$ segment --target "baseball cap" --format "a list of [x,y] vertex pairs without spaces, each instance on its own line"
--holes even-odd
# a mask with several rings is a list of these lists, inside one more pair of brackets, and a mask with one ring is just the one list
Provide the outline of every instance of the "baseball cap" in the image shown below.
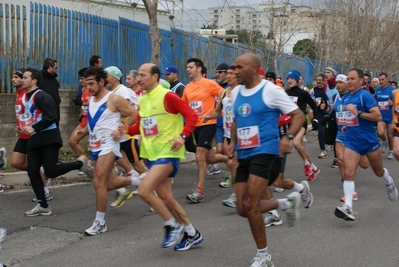
[[108,67],[104,70],[107,74],[112,76],[119,80],[121,79],[122,75],[123,75],[121,71],[118,67],[114,66],[109,66],[111,67]]
[[218,65],[216,69],[218,71],[228,71],[226,70],[230,67],[225,63],[222,63]]
[[165,69],[164,74],[167,75],[171,73],[178,73],[178,68],[176,66],[172,65],[169,66]]
[[266,73],[266,78],[270,78],[274,80],[276,80],[276,74],[274,72],[270,71]]
[[258,71],[258,75],[265,76],[265,72],[264,68],[260,67],[259,67]]

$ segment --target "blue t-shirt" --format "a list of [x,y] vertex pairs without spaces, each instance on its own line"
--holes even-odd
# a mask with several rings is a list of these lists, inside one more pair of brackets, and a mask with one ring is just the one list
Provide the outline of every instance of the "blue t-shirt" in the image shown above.
[[345,126],[346,125],[345,114],[344,108],[342,104],[342,99],[346,97],[349,93],[344,93],[346,94],[341,95],[338,93],[337,92],[334,102],[334,107],[336,120],[337,126],[337,133],[336,140],[340,142],[344,142],[345,140],[345,135],[342,131],[343,126]]
[[380,111],[382,116],[382,120],[385,122],[392,123],[393,118],[392,117],[392,106],[388,104],[388,100],[393,100],[392,97],[392,91],[396,89],[389,85],[384,89],[379,86],[379,87],[375,89],[375,98]]
[[[378,143],[378,137],[375,128],[375,122],[361,118],[348,111],[346,113],[346,118],[347,120],[346,125],[345,144],[350,143],[357,146],[355,147],[362,146],[368,144]],[[368,113],[371,108],[377,107],[374,97],[367,91],[361,89],[353,93],[348,93],[342,100],[342,106],[345,111],[346,109],[346,105],[351,104],[356,105],[358,111],[366,112]]]

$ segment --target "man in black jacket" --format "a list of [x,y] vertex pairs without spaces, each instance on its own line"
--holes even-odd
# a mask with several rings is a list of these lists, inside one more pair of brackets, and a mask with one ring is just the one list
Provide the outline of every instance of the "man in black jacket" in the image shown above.
[[40,84],[40,88],[51,96],[54,100],[56,104],[57,108],[57,116],[58,116],[56,124],[58,128],[59,127],[60,115],[60,107],[61,99],[59,93],[59,89],[60,85],[57,79],[58,74],[57,76],[58,65],[56,60],[51,58],[46,58],[43,64],[42,75],[42,79]]

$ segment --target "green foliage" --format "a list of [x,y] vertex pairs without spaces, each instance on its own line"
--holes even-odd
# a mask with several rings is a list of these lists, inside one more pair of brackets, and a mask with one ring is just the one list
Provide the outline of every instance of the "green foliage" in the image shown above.
[[263,37],[261,32],[259,30],[249,31],[245,29],[237,31],[237,33],[238,41],[249,46],[256,47],[259,45]]
[[302,39],[304,40],[300,40],[294,45],[293,50],[293,54],[297,55],[301,57],[306,57],[306,56],[312,59],[316,59],[317,57],[316,47],[315,42],[311,39]]

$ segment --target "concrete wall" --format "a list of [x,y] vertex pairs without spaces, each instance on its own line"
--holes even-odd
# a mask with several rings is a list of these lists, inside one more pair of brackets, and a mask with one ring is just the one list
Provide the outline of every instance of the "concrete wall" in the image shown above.
[[[13,150],[15,144],[17,140],[14,130],[15,124],[15,109],[14,105],[15,101],[15,94],[11,93],[0,93],[0,104],[1,108],[0,113],[0,147],[5,147],[7,150],[7,159],[9,163],[11,159],[11,154]],[[62,100],[61,105],[61,115],[60,128],[65,148],[70,148],[67,142],[69,136],[73,129],[78,125],[78,121],[80,114],[80,108],[75,106],[70,100],[75,99],[76,91],[66,90],[61,90],[60,95]]]

